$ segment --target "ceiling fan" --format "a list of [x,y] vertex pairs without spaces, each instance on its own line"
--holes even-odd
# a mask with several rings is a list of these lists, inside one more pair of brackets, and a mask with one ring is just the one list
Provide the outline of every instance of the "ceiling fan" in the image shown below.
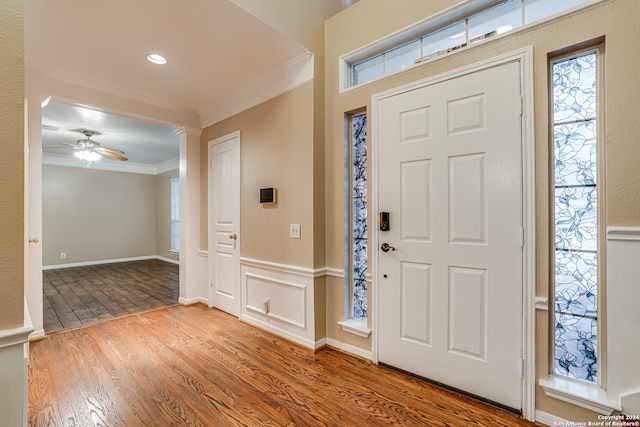
[[60,144],[64,145],[78,151],[73,154],[79,158],[85,160],[90,163],[99,159],[104,155],[122,161],[127,161],[128,159],[120,154],[126,154],[124,151],[103,147],[96,141],[91,139],[92,136],[98,134],[98,132],[89,130],[80,130],[86,137],[86,139],[77,140],[75,144],[71,143],[61,142]]

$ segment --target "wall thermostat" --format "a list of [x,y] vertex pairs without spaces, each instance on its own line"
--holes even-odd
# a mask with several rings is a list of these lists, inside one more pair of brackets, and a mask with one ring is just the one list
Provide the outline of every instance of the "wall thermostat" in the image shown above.
[[276,202],[276,195],[277,191],[276,188],[272,187],[267,187],[263,188],[260,188],[260,203],[263,204],[275,204]]

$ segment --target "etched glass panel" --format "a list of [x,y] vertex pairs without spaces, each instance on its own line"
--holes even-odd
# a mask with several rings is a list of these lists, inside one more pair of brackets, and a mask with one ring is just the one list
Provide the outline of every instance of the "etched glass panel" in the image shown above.
[[368,218],[367,211],[367,149],[366,145],[367,127],[367,118],[365,114],[352,116],[351,142],[352,208],[352,253],[353,319],[367,320],[367,266],[368,234],[367,223]]
[[555,186],[593,185],[596,184],[596,176],[594,173],[596,161],[596,125],[594,121],[562,124],[554,126]]
[[554,112],[554,125],[557,126],[566,123],[574,122],[595,121],[596,107],[596,67],[595,54],[590,54],[554,64],[552,76],[553,82]]
[[576,316],[556,312],[555,319],[555,373],[578,379],[597,382],[597,371],[598,349],[597,340],[597,319],[584,316]]
[[598,224],[597,197],[597,136],[596,129],[597,61],[596,52],[552,63],[554,144],[553,155],[555,192],[554,199],[554,237],[555,247],[554,270],[555,338],[555,373],[578,379],[594,382],[598,381]]
[[556,189],[555,204],[555,242],[557,250],[578,250],[597,251],[597,222],[596,187],[561,187]]
[[578,316],[596,317],[597,313],[597,288],[598,284],[597,253],[562,252],[557,250],[555,258],[555,307],[557,313],[567,313]]

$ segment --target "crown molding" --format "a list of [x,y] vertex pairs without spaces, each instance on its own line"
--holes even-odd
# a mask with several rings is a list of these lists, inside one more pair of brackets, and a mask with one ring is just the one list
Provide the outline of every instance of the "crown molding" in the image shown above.
[[247,83],[239,90],[222,99],[211,100],[209,104],[199,109],[192,107],[169,102],[108,84],[89,80],[73,75],[57,72],[43,72],[30,68],[25,74],[26,89],[31,92],[35,91],[50,94],[62,100],[72,102],[85,103],[110,109],[127,114],[179,124],[187,130],[204,128],[312,81],[314,76],[314,54],[310,51],[306,51],[272,70]]
[[131,162],[116,162],[100,160],[91,163],[89,168],[84,160],[77,159],[72,156],[59,155],[48,153],[43,153],[42,158],[42,164],[47,165],[80,168],[87,168],[95,170],[152,175],[156,175],[180,168],[178,158],[171,159],[155,165]]
[[[101,92],[109,93],[121,97],[162,108],[175,111],[197,113],[195,109],[187,106],[174,103],[145,95],[109,84],[86,79],[70,74],[58,72],[47,72],[46,76],[52,79]],[[37,78],[37,72],[32,75]]]
[[242,89],[235,92],[227,98],[222,100],[218,99],[210,106],[200,111],[201,127],[205,128],[232,116],[301,86],[313,80],[314,76],[314,55],[312,51],[307,51],[256,79],[247,83]]
[[172,103],[107,84],[92,81],[68,74],[52,72],[43,72],[29,68],[25,73],[25,88],[27,92],[45,93],[65,102],[85,104],[107,109],[119,113],[131,116],[187,126],[199,127],[200,120],[197,108]]

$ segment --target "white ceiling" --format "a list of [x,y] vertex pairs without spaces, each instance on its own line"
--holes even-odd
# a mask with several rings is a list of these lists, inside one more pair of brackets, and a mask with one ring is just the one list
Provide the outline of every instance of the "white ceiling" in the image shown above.
[[[129,164],[133,163],[146,166],[157,166],[174,160],[171,166],[176,167],[179,154],[179,138],[176,132],[176,127],[109,113],[90,107],[51,101],[42,111],[42,129],[43,153],[54,157],[46,159],[51,162],[57,160],[54,158],[63,156],[73,161],[67,165],[85,166],[85,162],[72,156],[75,150],[63,144],[75,143],[79,140],[86,139],[81,130],[89,130],[97,132],[91,139],[99,143],[102,148],[111,148],[125,151]],[[100,162],[117,163],[121,161],[105,157]]]
[[[27,90],[32,86],[43,92],[50,88],[54,99],[43,111],[43,124],[60,128],[58,132],[43,129],[43,147],[57,147],[62,142],[73,142],[84,137],[71,129],[88,129],[100,132],[94,139],[104,146],[125,151],[131,163],[156,164],[178,157],[178,139],[174,128],[184,123],[159,120],[152,122],[126,117],[126,111],[118,111],[119,115],[101,105],[87,101],[93,93],[108,93],[159,109],[176,112],[176,117],[194,117],[194,121],[203,127],[236,112],[231,110],[232,105],[271,75],[280,74],[286,65],[304,58],[311,58],[307,48],[272,28],[229,0],[55,0],[25,0],[25,61]],[[282,6],[291,1],[313,3],[316,11],[321,1],[325,16],[318,17],[319,24],[346,5],[339,0],[278,0]],[[152,64],[145,59],[149,53],[158,53],[167,58],[168,64],[161,66]],[[44,149],[45,153],[66,153],[64,149]],[[91,104],[88,108],[78,105],[78,93],[82,93],[82,104]],[[43,77],[47,84],[35,84]]]

